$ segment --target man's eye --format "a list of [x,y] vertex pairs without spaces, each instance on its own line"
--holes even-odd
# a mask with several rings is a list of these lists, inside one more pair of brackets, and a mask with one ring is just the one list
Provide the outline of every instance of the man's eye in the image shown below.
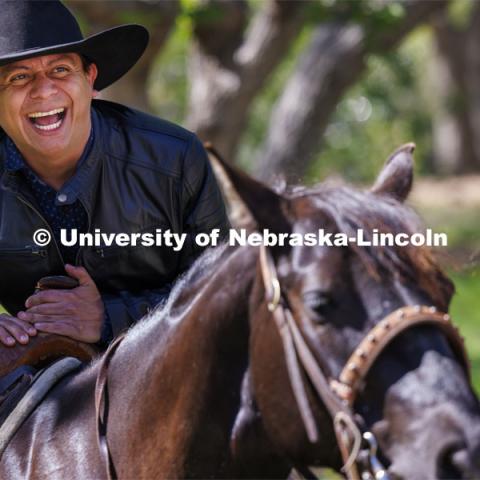
[[55,67],[53,71],[55,73],[64,73],[69,71],[67,67],[61,66],[57,66],[59,67]]
[[12,76],[9,81],[14,83],[23,81],[27,79],[27,75],[25,74],[19,74]]

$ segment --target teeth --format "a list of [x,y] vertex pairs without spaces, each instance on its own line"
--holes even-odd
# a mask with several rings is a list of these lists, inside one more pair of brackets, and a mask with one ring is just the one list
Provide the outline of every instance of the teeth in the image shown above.
[[36,112],[29,114],[28,115],[29,118],[37,118],[52,115],[62,113],[64,112],[65,108],[60,108],[45,112]]
[[59,120],[58,122],[49,125],[41,126],[43,125],[34,124],[35,127],[41,130],[46,130],[44,131],[53,130],[57,128],[61,125],[62,121],[63,120]]

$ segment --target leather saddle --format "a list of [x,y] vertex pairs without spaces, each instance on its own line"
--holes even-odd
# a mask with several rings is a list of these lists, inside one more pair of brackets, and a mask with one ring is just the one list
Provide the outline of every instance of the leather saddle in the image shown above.
[[[8,418],[35,380],[41,373],[44,368],[63,357],[74,357],[83,362],[88,362],[99,353],[99,349],[90,344],[74,340],[68,337],[59,335],[39,332],[36,336],[31,337],[27,346],[17,343],[11,348],[0,343],[0,426]],[[35,289],[35,293],[47,289],[70,289],[78,286],[77,280],[66,276],[53,276],[40,279]]]
[[[41,368],[50,363],[56,359],[67,356],[75,357],[86,363],[99,353],[99,349],[92,345],[59,335],[39,332],[35,337],[30,337],[28,345],[22,345],[18,343],[11,347],[0,344],[0,378],[6,376],[14,370],[18,368],[26,365],[37,368]],[[47,289],[68,289],[75,288],[78,284],[77,280],[66,276],[52,276],[40,279],[36,287],[35,292]]]

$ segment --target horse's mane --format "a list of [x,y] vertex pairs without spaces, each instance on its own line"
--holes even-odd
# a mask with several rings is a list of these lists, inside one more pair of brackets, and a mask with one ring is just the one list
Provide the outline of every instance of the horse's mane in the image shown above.
[[159,304],[146,315],[138,322],[134,323],[128,332],[129,342],[135,344],[138,336],[144,336],[150,327],[156,329],[160,327],[161,331],[155,331],[159,339],[174,327],[182,317],[185,312],[191,305],[195,296],[200,294],[212,278],[212,271],[223,259],[228,257],[229,251],[226,244],[221,244],[217,247],[207,249],[196,259],[190,268],[177,278],[166,301]]
[[[172,312],[178,304],[181,296],[188,290],[190,299],[192,294],[194,295],[198,293],[199,289],[204,286],[212,276],[212,271],[218,267],[218,263],[227,251],[227,244],[225,243],[214,248],[210,248],[206,250],[199,256],[188,270],[177,279],[166,302],[155,310],[154,314],[164,316],[168,319],[172,314]],[[185,302],[180,302],[183,306]]]
[[[383,233],[404,233],[411,234],[425,230],[421,221],[413,209],[387,195],[382,195],[360,190],[343,183],[328,181],[312,187],[298,186],[283,186],[280,194],[291,201],[306,196],[317,209],[327,214],[336,224],[338,231],[350,237],[355,236],[358,229],[363,229],[365,239],[369,241],[373,228]],[[404,247],[377,246],[361,247],[351,243],[349,247],[360,259],[370,274],[379,280],[389,277],[404,281],[415,282],[441,309],[446,310],[453,291],[453,285],[438,265],[430,248],[409,245]],[[200,255],[190,268],[176,281],[167,301],[156,308],[139,323],[145,324],[155,317],[155,323],[163,323],[167,329],[176,324],[176,319],[182,318],[183,314],[193,300],[213,278],[212,272],[219,270],[219,264],[230,257],[238,248],[230,248],[224,243],[215,248],[208,249]],[[140,332],[141,328],[133,329]]]
[[[340,232],[350,237],[355,236],[358,229],[363,229],[365,239],[370,240],[372,230],[376,229],[382,233],[406,233],[410,235],[417,232],[424,232],[424,227],[420,219],[413,209],[388,195],[382,195],[367,191],[363,191],[337,181],[327,181],[312,187],[284,187],[283,196],[292,199],[308,196],[313,204],[332,218]],[[349,248],[358,255],[370,274],[377,278],[393,277],[403,281],[407,280],[415,282],[441,309],[446,309],[454,290],[453,285],[443,272],[434,257],[434,251],[428,246],[383,246],[360,247],[350,243]]]

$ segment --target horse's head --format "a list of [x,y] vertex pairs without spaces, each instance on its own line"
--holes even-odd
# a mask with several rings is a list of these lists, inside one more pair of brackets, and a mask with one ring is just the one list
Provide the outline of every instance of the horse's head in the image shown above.
[[[392,477],[408,479],[443,478],[468,478],[480,475],[480,411],[478,401],[471,389],[461,357],[444,330],[432,321],[442,317],[448,309],[454,286],[436,264],[428,248],[417,246],[363,246],[351,240],[362,229],[365,241],[374,241],[375,234],[411,234],[422,231],[418,217],[403,203],[410,191],[413,176],[412,145],[405,145],[391,156],[370,191],[360,191],[345,185],[323,184],[313,188],[297,188],[278,193],[245,175],[224,166],[230,185],[242,201],[251,216],[249,223],[262,233],[266,229],[277,234],[300,234],[305,240],[310,233],[315,244],[319,230],[337,246],[319,246],[297,245],[269,247],[263,270],[259,268],[251,303],[251,359],[252,393],[262,417],[265,430],[277,449],[298,465],[341,465],[332,428],[331,414],[315,390],[311,376],[306,375],[303,360],[297,359],[303,365],[295,374],[295,360],[285,358],[303,356],[299,351],[286,353],[295,340],[282,339],[278,323],[287,322],[284,315],[286,309],[327,380],[338,380],[352,353],[378,323],[400,308],[421,305],[423,322],[409,326],[384,345],[368,372],[355,386],[354,419],[361,429],[373,432],[379,442],[380,454]],[[271,275],[278,278],[281,293],[280,306],[284,316],[275,323],[272,305],[268,308],[269,280]],[[315,423],[308,431],[309,414],[304,411],[310,410]],[[350,239],[346,246],[337,233]],[[349,365],[347,369],[355,370],[359,365]],[[304,388],[304,395],[294,391]]]

